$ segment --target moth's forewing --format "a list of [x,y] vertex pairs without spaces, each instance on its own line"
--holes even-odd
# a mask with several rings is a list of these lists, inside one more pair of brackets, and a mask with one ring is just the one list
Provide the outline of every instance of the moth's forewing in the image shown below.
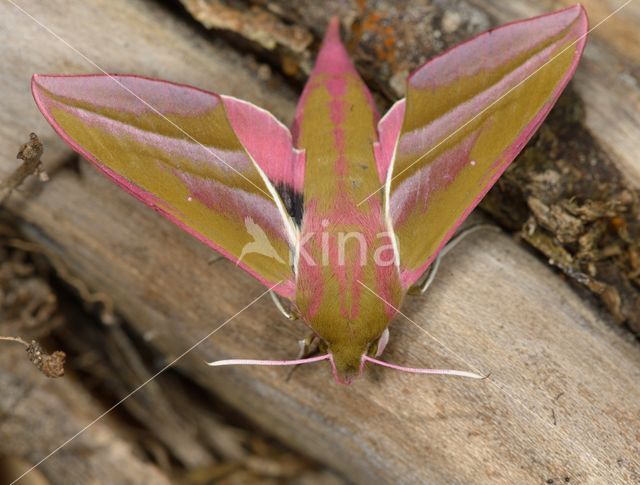
[[482,34],[430,61],[412,74],[408,81],[406,101],[396,104],[381,127],[382,139],[387,140],[380,165],[391,165],[386,204],[398,242],[403,285],[407,288],[422,275],[437,253],[524,146],[542,122],[573,74],[584,47],[587,30],[586,14],[579,5],[558,12],[506,25]]
[[235,133],[245,149],[263,171],[280,196],[284,206],[296,226],[300,224],[302,210],[304,173],[305,161],[304,152],[293,148],[291,132],[269,112],[246,101],[223,95],[223,99],[226,112]]
[[[268,286],[283,281],[274,291],[291,298],[294,293],[294,279],[288,256],[296,233],[265,173],[278,171],[267,165],[263,171],[249,154],[266,164],[269,154],[265,143],[260,141],[260,133],[278,137],[281,163],[291,163],[295,156],[290,142],[287,150],[285,135],[278,130],[277,121],[255,117],[253,138],[239,131],[248,147],[248,151],[235,132],[221,97],[191,87],[133,76],[37,76],[33,78],[32,89],[38,106],[55,130],[76,150],[129,192],[199,239],[235,262],[242,256],[239,265]],[[247,113],[247,107],[239,107],[235,121]]]

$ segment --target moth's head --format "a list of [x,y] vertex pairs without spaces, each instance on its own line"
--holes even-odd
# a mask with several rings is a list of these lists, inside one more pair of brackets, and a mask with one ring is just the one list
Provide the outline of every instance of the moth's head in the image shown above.
[[328,349],[333,372],[336,381],[341,384],[348,385],[357,377],[361,375],[364,365],[364,358],[367,348],[366,346],[343,344],[328,344]]
[[337,382],[344,385],[349,385],[354,379],[362,374],[365,364],[368,363],[409,373],[447,375],[480,379],[488,377],[474,372],[455,370],[406,367],[384,361],[377,358],[383,351],[388,339],[388,331],[385,329],[381,336],[374,340],[358,345],[352,341],[334,342],[323,341],[322,350],[328,350],[320,355],[300,359],[286,360],[229,359],[209,362],[209,366],[247,365],[286,366],[307,364],[327,360],[331,362],[334,376]]
[[385,329],[382,334],[374,339],[359,344],[352,341],[328,343],[327,345],[333,372],[335,378],[338,383],[347,385],[362,374],[366,362],[370,356],[377,356],[381,355],[388,341],[389,336],[388,329]]

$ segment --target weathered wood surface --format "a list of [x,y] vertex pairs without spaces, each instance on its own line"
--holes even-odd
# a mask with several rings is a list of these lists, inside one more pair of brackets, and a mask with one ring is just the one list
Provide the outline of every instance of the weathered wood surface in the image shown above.
[[[283,369],[251,368],[210,369],[203,360],[231,357],[290,357],[297,351],[295,340],[307,334],[301,324],[284,321],[264,297],[245,310],[177,364],[186,373],[288,443],[338,469],[356,482],[411,483],[540,483],[549,479],[579,483],[628,483],[640,480],[638,429],[640,425],[640,348],[622,332],[612,328],[591,304],[582,300],[560,277],[508,237],[486,233],[473,236],[445,261],[442,271],[427,297],[409,300],[404,310],[423,330],[400,318],[392,325],[390,346],[386,356],[390,361],[421,366],[475,368],[492,376],[480,382],[401,375],[390,371],[368,370],[365,377],[350,387],[334,386],[327,366],[320,364],[299,369],[287,383]],[[264,288],[222,258],[209,266],[210,251],[120,191],[85,164],[80,178],[70,171],[59,170],[43,189],[13,195],[8,207],[23,220],[25,231],[64,259],[75,274],[111,296],[122,314],[170,361],[249,304]],[[105,70],[159,76],[251,99],[289,120],[295,97],[272,76],[269,86],[258,80],[251,62],[215,45],[209,45],[150,3],[104,0],[65,9],[23,0],[22,5]],[[0,7],[0,18],[14,28],[0,30],[1,64],[14,66],[0,73],[4,96],[0,122],[0,152],[11,158],[26,134],[35,130],[46,145],[44,163],[53,166],[68,154],[34,108],[27,88],[31,72],[95,72],[95,68],[5,2]]]
[[[4,343],[0,352],[0,387],[2,394],[0,401],[0,457],[11,458],[21,458],[27,467],[34,464],[104,411],[100,405],[92,401],[78,384],[68,379],[46,379],[25,357],[24,347],[14,343]],[[41,476],[50,477],[49,483],[91,483],[170,484],[169,479],[155,467],[133,453],[131,447],[111,429],[109,418],[96,424],[91,433],[83,434],[71,443],[55,459],[44,462],[40,471]],[[11,478],[16,479],[21,473],[17,473]]]

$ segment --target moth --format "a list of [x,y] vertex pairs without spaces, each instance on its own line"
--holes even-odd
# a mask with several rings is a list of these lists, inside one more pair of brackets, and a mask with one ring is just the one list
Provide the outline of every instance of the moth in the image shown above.
[[131,75],[33,75],[32,90],[37,105],[52,127],[69,145],[127,191],[264,283],[309,326],[321,350],[321,355],[283,361],[227,360],[212,363],[284,365],[329,360],[338,383],[349,383],[368,362],[406,371],[478,376],[460,371],[407,368],[378,359],[389,339],[388,326],[410,289],[416,285],[456,230],[534,134],[573,75],[586,43],[587,21],[585,10],[578,5],[550,14],[513,23],[488,31],[428,61],[408,77],[405,98],[397,101],[381,119],[367,87],[355,69],[340,38],[338,18],[331,19],[314,67],[300,98],[291,130],[268,112],[248,102],[181,84]]

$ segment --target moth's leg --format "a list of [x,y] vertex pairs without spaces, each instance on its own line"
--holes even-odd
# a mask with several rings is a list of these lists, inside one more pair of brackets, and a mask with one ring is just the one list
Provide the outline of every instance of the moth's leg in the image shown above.
[[314,354],[318,352],[320,344],[320,340],[316,335],[312,333],[303,339],[298,341],[299,347],[299,351],[298,355],[295,359],[301,359],[313,356]]
[[372,344],[368,350],[367,354],[373,357],[377,357],[381,356],[384,351],[389,340],[389,330],[390,329],[386,328],[378,339]]
[[268,291],[276,307],[285,318],[292,321],[296,320],[300,317],[297,311],[291,304],[288,309],[284,307],[283,303],[279,298],[273,291]]
[[[317,353],[320,347],[321,340],[314,334],[310,334],[305,338],[298,341],[299,347],[299,351],[295,360],[310,357]],[[270,295],[276,307],[285,318],[292,321],[299,319],[300,315],[299,315],[295,306],[291,305],[286,309],[279,297],[272,291],[269,291]],[[287,382],[291,377],[298,365],[292,367],[285,379]]]
[[437,256],[431,265],[426,271],[424,275],[410,288],[408,293],[412,295],[421,295],[426,292],[433,282],[441,263],[442,258],[459,244],[464,239],[471,234],[481,230],[490,230],[499,232],[500,230],[497,226],[488,224],[476,224],[462,231],[449,241]]
[[[318,354],[322,346],[322,342],[320,338],[315,334],[312,333],[303,339],[298,341],[299,347],[299,351],[296,357],[296,360],[311,357],[316,354]],[[293,373],[298,367],[297,365],[291,368],[286,377],[285,381],[289,381]]]

